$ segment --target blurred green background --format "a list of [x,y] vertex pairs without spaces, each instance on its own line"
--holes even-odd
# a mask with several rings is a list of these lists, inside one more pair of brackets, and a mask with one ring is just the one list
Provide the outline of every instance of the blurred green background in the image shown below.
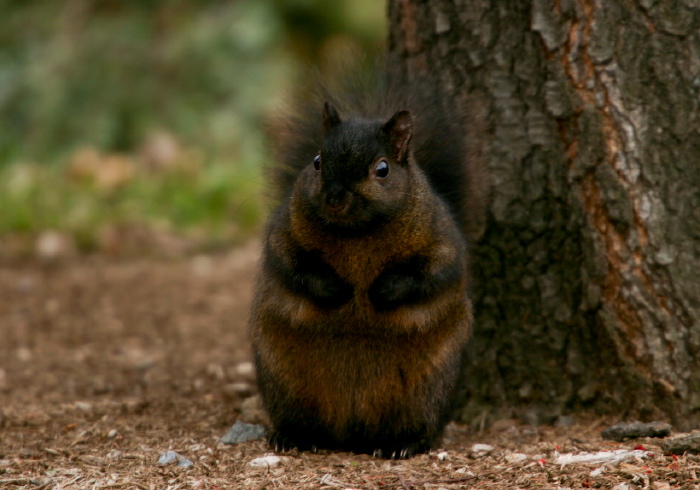
[[270,157],[264,129],[267,118],[304,83],[309,66],[325,66],[347,50],[376,52],[386,36],[385,3],[377,0],[139,0],[68,0],[64,1],[0,0],[0,254],[34,254],[37,240],[46,234],[78,251],[100,251],[115,254],[148,251],[156,253],[163,247],[184,250],[228,246],[258,231],[267,211],[261,164]]

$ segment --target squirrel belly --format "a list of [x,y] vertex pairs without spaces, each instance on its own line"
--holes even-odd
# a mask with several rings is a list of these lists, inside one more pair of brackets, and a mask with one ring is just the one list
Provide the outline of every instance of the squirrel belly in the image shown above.
[[289,198],[273,213],[268,226],[263,262],[251,319],[251,333],[261,395],[273,426],[271,442],[279,450],[325,448],[377,454],[387,457],[407,457],[436,445],[451,415],[464,349],[470,334],[472,316],[467,291],[466,244],[462,234],[441,199],[436,196],[417,164],[410,157],[405,167],[406,191],[391,218],[358,230],[335,227],[319,217],[308,202],[316,179],[312,165],[301,173]]

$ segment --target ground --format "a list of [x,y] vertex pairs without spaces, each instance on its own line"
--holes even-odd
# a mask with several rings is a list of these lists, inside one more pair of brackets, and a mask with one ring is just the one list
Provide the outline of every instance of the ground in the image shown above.
[[[481,431],[452,423],[448,428],[443,449],[405,461],[388,461],[344,453],[287,453],[276,468],[254,467],[249,462],[271,452],[262,440],[231,447],[217,440],[236,420],[263,421],[254,404],[255,384],[249,369],[251,354],[245,329],[259,247],[254,243],[228,253],[175,259],[82,257],[47,263],[36,260],[12,260],[0,265],[0,488],[19,489],[89,488],[192,489],[259,488],[436,488],[615,488],[700,488],[700,456],[664,454],[650,439],[617,444],[601,440],[600,431],[611,419],[575,419],[568,427],[532,427],[507,419]],[[653,453],[646,459],[633,459],[590,475],[599,465],[572,464],[564,467],[554,463],[557,454],[640,448]],[[195,463],[189,468],[157,464],[158,456],[171,449]],[[474,444],[490,444],[493,449],[474,453]]]

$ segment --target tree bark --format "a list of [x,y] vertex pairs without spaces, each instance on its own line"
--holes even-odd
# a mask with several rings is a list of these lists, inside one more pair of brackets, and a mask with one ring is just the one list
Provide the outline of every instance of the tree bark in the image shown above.
[[401,58],[414,76],[434,69],[467,114],[470,100],[482,100],[491,125],[488,165],[492,184],[488,221],[474,252],[476,324],[466,368],[466,403],[461,417],[476,424],[490,418],[517,416],[534,423],[551,422],[563,415],[592,411],[631,418],[671,420],[679,429],[700,423],[700,1],[660,2],[645,0],[389,0],[389,53]]

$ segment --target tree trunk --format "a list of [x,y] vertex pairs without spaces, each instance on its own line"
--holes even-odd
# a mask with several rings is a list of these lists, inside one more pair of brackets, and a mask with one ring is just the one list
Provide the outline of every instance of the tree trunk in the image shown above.
[[485,104],[491,126],[488,162],[492,185],[488,222],[474,253],[476,323],[466,368],[465,421],[478,422],[487,417],[519,416],[533,423],[551,422],[562,415],[593,411],[623,417],[671,419],[680,429],[699,423],[700,419],[700,1],[659,2],[648,0],[389,0],[389,54],[400,57],[415,77],[429,69],[441,73],[446,87],[469,113],[469,93]]

